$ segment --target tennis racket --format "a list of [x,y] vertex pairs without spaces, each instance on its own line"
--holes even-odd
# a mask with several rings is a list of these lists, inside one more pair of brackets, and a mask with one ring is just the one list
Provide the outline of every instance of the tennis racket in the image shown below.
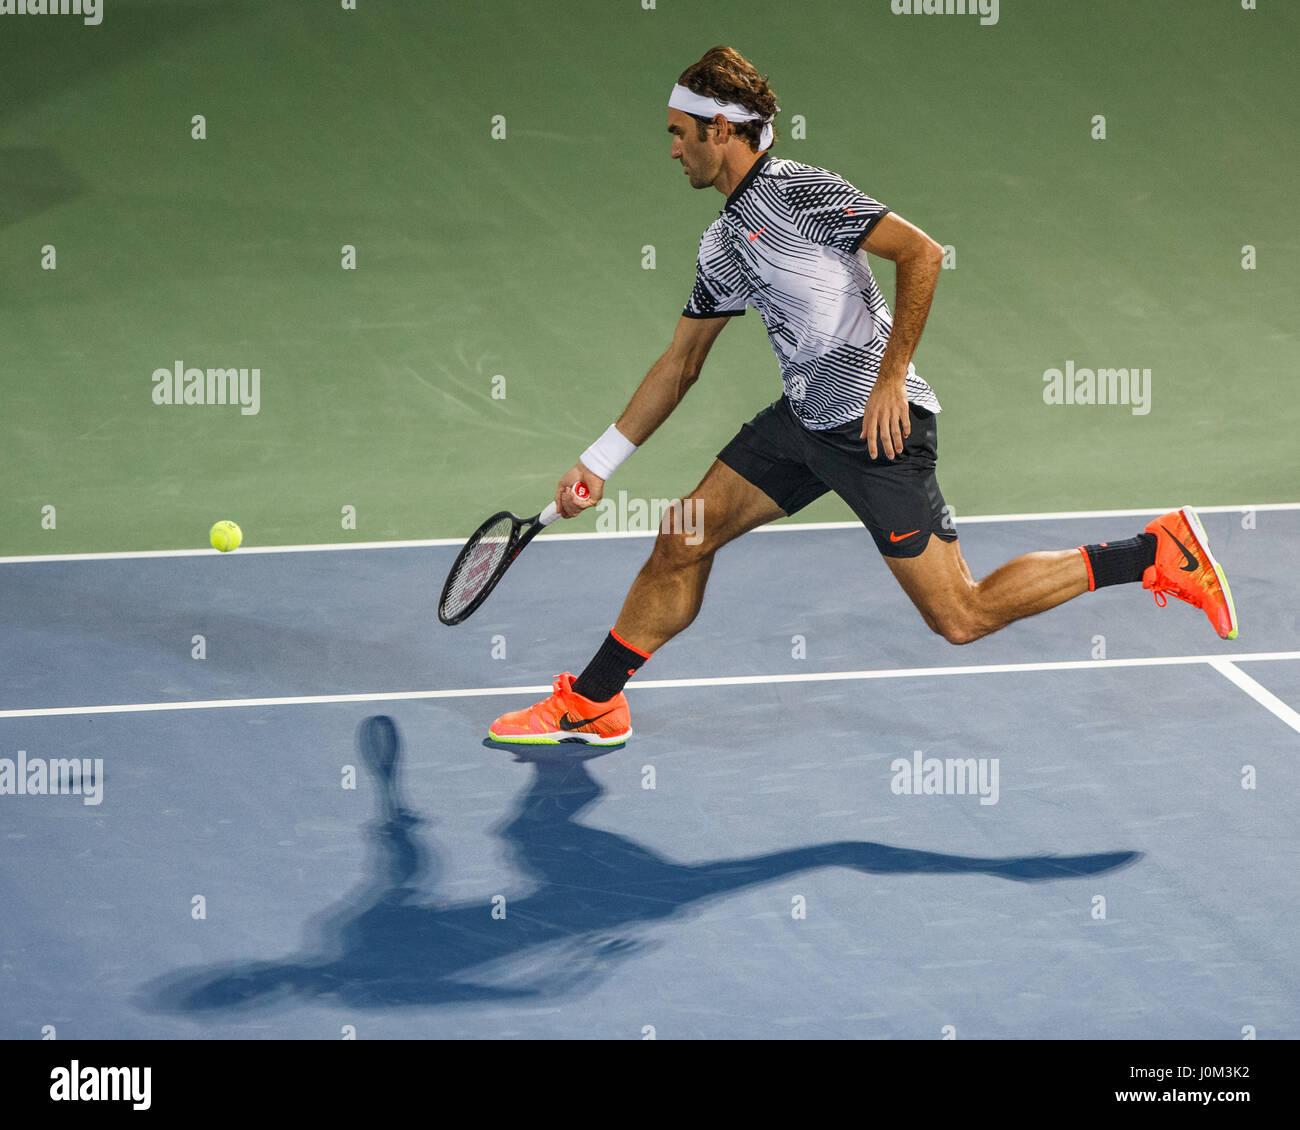
[[[553,523],[560,515],[553,501],[542,512],[524,520],[508,511],[498,512],[486,520],[470,537],[453,564],[443,588],[438,609],[438,618],[448,626],[459,624],[475,612],[488,597],[510,566],[538,532]],[[586,499],[589,494],[586,484],[579,482],[571,487],[576,497]]]

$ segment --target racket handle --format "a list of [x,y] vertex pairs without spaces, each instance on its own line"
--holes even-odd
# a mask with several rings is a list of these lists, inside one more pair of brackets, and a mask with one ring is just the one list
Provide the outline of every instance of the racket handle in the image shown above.
[[[542,527],[546,527],[555,522],[560,515],[553,501],[541,513],[537,520]],[[589,495],[589,491],[585,484],[579,481],[570,488],[577,498],[586,499]]]

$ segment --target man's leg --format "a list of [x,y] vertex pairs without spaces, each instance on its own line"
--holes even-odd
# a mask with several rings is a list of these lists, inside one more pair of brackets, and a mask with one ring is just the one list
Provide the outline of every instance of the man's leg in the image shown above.
[[715,461],[698,488],[667,513],[651,554],[629,591],[618,620],[591,661],[573,683],[573,691],[590,701],[605,702],[620,694],[629,678],[645,663],[653,651],[690,625],[699,611],[715,553],[727,542],[786,513],[768,495],[721,460]]
[[715,553],[724,545],[751,530],[783,516],[785,512],[764,493],[725,464],[716,460],[697,489],[683,502],[681,514],[670,512],[660,533],[651,554],[630,589],[613,631],[624,641],[643,652],[652,652],[689,626],[699,611]]
[[[935,474],[937,455],[937,421],[933,412],[911,404],[911,429],[900,458],[871,458],[856,421],[811,436],[811,468],[843,498],[864,522],[894,575],[932,629],[954,644],[969,643],[1015,620],[1042,612],[1090,589],[1089,560],[1077,549],[1026,554],[1009,562],[981,581],[975,581],[960,551]],[[1126,563],[1138,550],[1120,542],[1112,553]],[[1122,566],[1109,570],[1119,578]]]
[[922,554],[908,558],[885,557],[889,567],[930,628],[955,645],[971,642],[1022,618],[1032,616],[1090,590],[1086,558],[1078,549],[1029,553],[1011,560],[979,582],[974,581],[960,552],[959,543],[932,536]]
[[855,421],[809,436],[809,468],[847,502],[867,527],[890,568],[931,629],[958,645],[976,640],[1016,620],[1045,611],[1090,590],[1119,584],[1142,583],[1162,606],[1169,594],[1204,610],[1221,638],[1230,639],[1237,635],[1235,612],[1225,577],[1210,552],[1204,529],[1190,506],[1158,517],[1133,538],[1018,556],[979,582],[974,580],[960,552],[935,475],[938,429],[933,412],[911,405],[912,425],[901,458],[870,458]]
[[630,717],[622,690],[628,680],[656,648],[689,626],[699,611],[714,555],[724,544],[786,513],[772,498],[721,461],[716,461],[695,490],[667,513],[650,557],[633,584],[615,626],[577,680],[566,673],[557,677],[552,697],[527,709],[504,714],[488,729],[492,739],[513,743],[550,743],[572,740],[608,745],[622,744],[631,734]]
[[1210,550],[1203,526],[1192,508],[1186,507],[1155,519],[1134,539],[1085,545],[1069,550],[1029,553],[1011,560],[977,583],[972,577],[956,543],[932,535],[923,553],[911,558],[885,557],[896,578],[932,629],[954,644],[970,643],[1019,619],[1045,611],[1087,591],[1112,585],[1141,582],[1163,607],[1169,594],[1204,611],[1221,639],[1237,638],[1236,615],[1228,583]]

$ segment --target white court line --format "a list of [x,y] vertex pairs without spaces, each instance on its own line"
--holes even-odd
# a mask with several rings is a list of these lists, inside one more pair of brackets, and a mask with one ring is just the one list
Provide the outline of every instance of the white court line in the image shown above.
[[[680,679],[640,680],[629,685],[629,690],[661,689],[931,677],[966,675],[1205,664],[1288,660],[1300,660],[1300,651],[1238,654],[1228,662],[1221,656],[1211,655],[1019,663],[920,668],[882,669],[837,672],[708,677]],[[497,696],[523,696],[549,692],[550,684],[529,686],[473,688],[329,695],[126,704],[5,710],[0,711],[0,718],[52,717],[56,716],[326,704]]]
[[[327,552],[334,551],[446,547],[463,545],[471,530],[464,537],[415,540],[272,546],[243,546],[235,552],[241,556],[265,554]],[[954,516],[957,525],[968,524],[1154,516],[1178,508],[1166,506],[1140,509]],[[210,548],[67,554],[2,556],[0,564],[11,564],[103,560],[125,560],[177,557],[217,557],[219,552]],[[656,530],[595,532],[548,532],[538,538],[536,544],[565,540],[610,540],[653,537]],[[774,524],[758,528],[754,533],[772,533],[851,529],[862,529],[861,523],[853,521],[838,522]],[[1194,507],[1200,513],[1243,513],[1247,511],[1281,511],[1300,510],[1300,502]]]
[[1300,714],[1278,698],[1250,676],[1241,671],[1234,665],[1235,660],[1224,657],[1217,657],[1208,661],[1210,665],[1294,730],[1300,733]]

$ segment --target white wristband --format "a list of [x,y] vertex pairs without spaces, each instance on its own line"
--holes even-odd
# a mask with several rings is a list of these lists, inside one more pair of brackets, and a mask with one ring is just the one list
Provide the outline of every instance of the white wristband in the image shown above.
[[637,450],[637,446],[629,441],[614,425],[610,425],[600,438],[583,452],[579,461],[602,480],[607,480],[618,466]]

